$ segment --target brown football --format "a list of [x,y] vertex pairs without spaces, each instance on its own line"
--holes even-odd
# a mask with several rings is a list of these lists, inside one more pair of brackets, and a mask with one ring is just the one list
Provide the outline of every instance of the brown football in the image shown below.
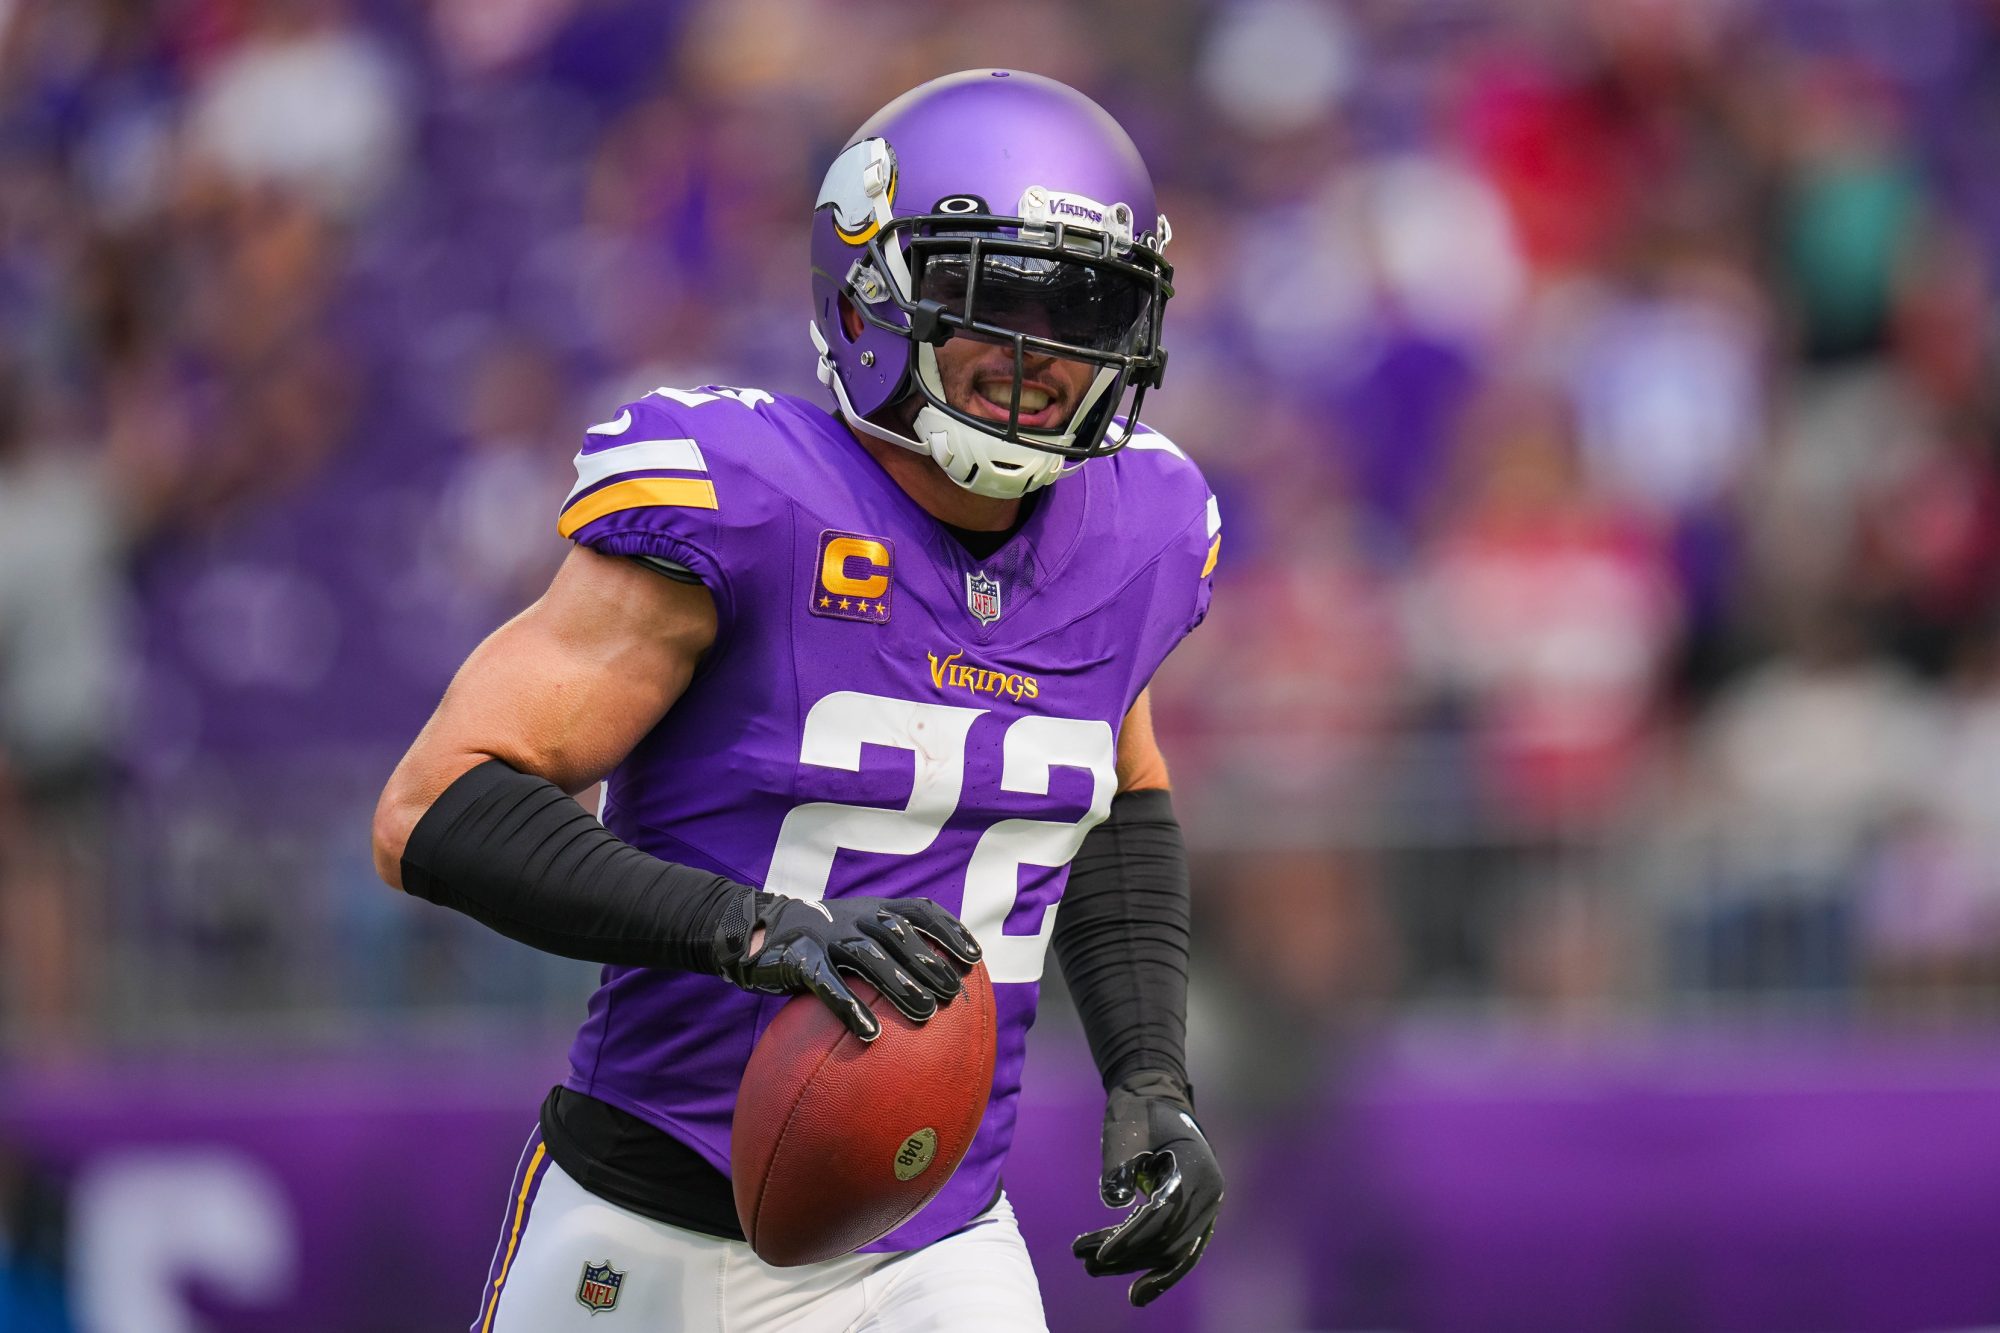
[[735,1202],[743,1232],[760,1258],[777,1267],[810,1264],[850,1253],[902,1225],[937,1194],[961,1161],[980,1123],[991,1091],[996,1049],[996,1015],[993,988],[983,962],[964,975],[962,993],[922,1024],[911,1021],[860,979],[843,977],[883,1025],[875,1041],[863,1043],[814,995],[799,995],[788,1001],[759,1039],[746,1068],[734,1113],[731,1156]]

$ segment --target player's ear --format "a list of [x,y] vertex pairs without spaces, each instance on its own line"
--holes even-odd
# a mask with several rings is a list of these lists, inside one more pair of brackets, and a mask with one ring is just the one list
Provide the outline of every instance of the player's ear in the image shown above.
[[843,329],[849,341],[854,341],[860,336],[863,326],[861,317],[847,296],[843,294],[838,297],[839,312]]

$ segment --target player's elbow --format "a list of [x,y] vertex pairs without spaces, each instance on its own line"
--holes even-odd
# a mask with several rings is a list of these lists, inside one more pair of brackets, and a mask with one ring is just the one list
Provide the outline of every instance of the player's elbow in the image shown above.
[[378,875],[391,887],[402,889],[402,859],[412,833],[428,807],[428,803],[409,789],[400,770],[390,780],[382,793],[375,810],[371,829],[373,858]]

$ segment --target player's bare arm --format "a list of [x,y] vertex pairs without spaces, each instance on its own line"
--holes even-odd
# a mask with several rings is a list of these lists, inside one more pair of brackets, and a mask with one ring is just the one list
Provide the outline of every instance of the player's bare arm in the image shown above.
[[573,795],[599,782],[675,703],[716,633],[716,616],[712,596],[702,586],[666,578],[631,560],[606,556],[582,546],[574,547],[543,596],[485,640],[462,665],[436,711],[393,773],[378,803],[373,830],[375,866],[386,883],[402,888],[402,858],[411,832],[437,797],[466,772],[491,759],[539,777]]
[[1153,727],[1149,688],[1143,691],[1125,717],[1120,732],[1116,762],[1117,783],[1119,793],[1153,790],[1165,791],[1171,787],[1167,766]]

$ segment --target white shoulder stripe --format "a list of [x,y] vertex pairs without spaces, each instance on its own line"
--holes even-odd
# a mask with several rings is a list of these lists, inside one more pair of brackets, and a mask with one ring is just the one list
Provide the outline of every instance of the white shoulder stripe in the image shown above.
[[1152,432],[1133,433],[1126,442],[1125,447],[1136,450],[1151,450],[1168,452],[1184,460],[1186,456],[1181,449],[1165,436]]
[[1221,520],[1218,503],[1215,496],[1210,495],[1207,501],[1206,509],[1207,523],[1207,536],[1213,538],[1219,533],[1221,526]]
[[575,498],[581,491],[619,473],[631,471],[666,470],[704,472],[708,470],[698,445],[692,438],[636,441],[593,453],[578,452],[573,461],[579,478],[565,503]]

